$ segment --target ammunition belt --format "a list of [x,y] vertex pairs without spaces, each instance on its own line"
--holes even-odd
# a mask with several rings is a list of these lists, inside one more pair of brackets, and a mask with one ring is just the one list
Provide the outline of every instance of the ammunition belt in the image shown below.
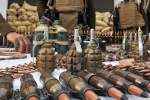
[[[0,58],[0,60],[4,60],[17,59],[23,59],[27,57],[25,54],[22,54],[17,52],[12,54],[10,53],[0,53],[0,56],[6,56],[7,57],[8,55],[8,58],[7,58],[3,57],[5,58]],[[9,58],[9,56],[10,56],[10,57]]]
[[[10,67],[12,68],[0,69],[0,70],[2,74],[10,74],[14,77],[13,78],[17,78],[21,76],[26,73],[30,73],[35,71],[38,69],[35,68],[35,64],[31,62],[32,63],[26,64],[26,63],[22,65],[14,66]],[[16,77],[16,76],[17,76],[18,77]]]

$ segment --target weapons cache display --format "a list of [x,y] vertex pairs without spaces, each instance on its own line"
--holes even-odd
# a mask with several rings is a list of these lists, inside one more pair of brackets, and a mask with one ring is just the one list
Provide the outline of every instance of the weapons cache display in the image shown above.
[[[125,71],[118,68],[113,69],[108,71],[106,71],[107,68],[110,68],[110,66],[106,68],[104,69],[106,70],[101,69],[99,70],[95,73],[88,72],[87,70],[82,70],[75,74],[77,75],[72,74],[71,71],[66,71],[61,73],[58,80],[51,75],[50,70],[48,73],[48,71],[41,73],[41,80],[43,81],[44,87],[43,89],[38,89],[37,84],[32,75],[30,74],[24,74],[21,78],[21,85],[20,92],[17,92],[13,90],[13,86],[12,81],[13,83],[13,77],[9,74],[1,73],[0,76],[0,98],[7,100],[13,98],[17,98],[13,100],[18,100],[18,98],[21,98],[24,100],[40,100],[41,97],[48,97],[52,99],[53,100],[71,100],[72,95],[73,97],[87,100],[99,100],[101,95],[105,96],[109,96],[114,98],[118,100],[128,100],[128,98],[126,94],[129,94],[141,97],[148,98],[149,98],[148,92],[149,94],[150,90],[150,79],[144,76],[142,76],[142,73],[150,72],[150,70],[144,70],[144,67],[142,67],[132,66]],[[133,68],[137,70],[133,71],[132,70]],[[48,99],[43,99],[46,100],[50,100]],[[5,90],[6,92],[3,91]],[[44,95],[42,94],[45,93]]]
[[[0,90],[1,98],[9,98],[7,99],[14,98],[20,98],[28,100],[39,100],[43,97],[47,97],[47,100],[51,99],[54,100],[69,100],[73,97],[83,100],[97,100],[101,99],[101,96],[107,96],[112,97],[118,100],[128,100],[128,96],[125,94],[128,94],[146,98],[149,98],[150,86],[150,63],[136,63],[131,66],[127,66],[119,65],[121,66],[103,65],[102,62],[102,57],[103,52],[99,48],[94,35],[94,31],[92,28],[91,31],[90,40],[85,48],[80,50],[78,46],[80,46],[80,42],[79,39],[80,35],[78,33],[78,28],[75,35],[74,42],[66,54],[59,56],[59,54],[55,54],[54,46],[54,42],[45,42],[41,47],[36,58],[36,64],[32,63],[28,64],[20,65],[19,66],[5,69],[0,69],[1,73],[0,74],[0,88],[4,89],[7,92],[3,93]],[[132,41],[133,36],[129,35],[129,40],[125,43],[125,47],[134,42],[138,43],[133,47],[138,49],[136,51],[136,56],[141,57],[144,51],[140,51],[141,49],[136,46],[143,42],[141,41],[142,37],[142,33],[139,28],[138,34],[139,35],[134,34],[134,39],[136,40],[138,36],[138,41]],[[30,73],[35,71],[39,71],[41,74],[41,81],[43,81],[44,88],[38,89],[36,82]],[[12,84],[13,78],[17,78],[21,76],[21,87],[19,92],[13,91],[13,87]],[[59,79],[56,79],[52,74],[54,70],[61,67],[67,69],[67,71],[60,73]],[[127,48],[127,50],[131,56],[132,52],[129,47],[129,52]],[[135,61],[138,61],[135,56]],[[59,64],[60,61],[64,64]],[[149,44],[145,45],[148,47]]]
[[[10,4],[7,10],[7,20],[10,25],[19,33],[23,34],[26,36],[31,36],[33,40],[33,56],[36,57],[36,61],[35,61],[21,65],[4,68],[0,68],[0,100],[70,100],[74,99],[81,100],[100,100],[104,98],[102,96],[112,98],[118,100],[126,100],[130,99],[130,95],[137,97],[150,99],[150,62],[144,62],[150,60],[150,33],[145,35],[144,34],[143,27],[145,24],[143,17],[136,4],[133,0],[125,0],[121,4],[121,6],[118,11],[120,16],[120,27],[118,31],[115,29],[114,16],[113,11],[98,11],[94,12],[96,20],[95,21],[95,26],[91,30],[89,26],[77,25],[71,34],[63,25],[60,20],[51,20],[44,16],[44,17],[40,20],[37,12],[37,7],[29,4],[25,1],[22,5],[15,3]],[[82,12],[86,12],[87,9],[83,9],[84,2],[74,3],[73,10],[77,7]],[[41,74],[39,79],[43,86],[39,88],[37,81],[32,75],[35,71]],[[20,77],[20,87],[18,90],[14,90],[14,81]],[[26,58],[25,54],[11,53],[12,58]],[[56,7],[58,11],[62,12],[63,1],[59,0],[62,3],[56,2]],[[110,64],[106,65],[104,61],[116,61],[116,60],[120,63],[114,66]],[[126,61],[122,65],[120,60],[130,59],[130,57],[133,61],[131,64]],[[67,6],[68,5],[67,9],[64,13],[70,12],[69,4],[69,0],[64,0]],[[0,51],[0,56],[10,56],[5,49],[4,52]],[[0,58],[0,60],[5,60],[7,59]],[[131,12],[128,12],[130,8],[131,8]],[[80,7],[76,5],[83,5]],[[127,10],[125,5],[128,6]],[[128,14],[132,14],[129,17]],[[56,72],[59,70],[59,73]],[[50,27],[50,23],[52,24]]]

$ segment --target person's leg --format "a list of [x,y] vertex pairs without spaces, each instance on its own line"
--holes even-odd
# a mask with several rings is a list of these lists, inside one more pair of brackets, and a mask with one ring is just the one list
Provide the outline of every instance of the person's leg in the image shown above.
[[150,32],[150,12],[147,13],[147,18],[148,28],[148,32]]
[[88,26],[91,28],[95,28],[95,22],[96,24],[95,15],[95,11],[94,4],[93,0],[87,0],[87,18]]

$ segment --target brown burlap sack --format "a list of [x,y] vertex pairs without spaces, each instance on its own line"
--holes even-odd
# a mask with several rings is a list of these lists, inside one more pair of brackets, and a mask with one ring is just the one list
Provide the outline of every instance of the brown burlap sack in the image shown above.
[[122,2],[120,5],[119,11],[120,21],[120,28],[123,29],[134,27],[138,27],[136,26],[140,27],[145,25],[144,19],[141,13],[140,13],[134,0],[130,0],[127,2]]
[[55,7],[56,5],[56,10],[60,12],[70,12],[74,11],[81,12],[84,8],[84,0],[56,0],[56,4]]

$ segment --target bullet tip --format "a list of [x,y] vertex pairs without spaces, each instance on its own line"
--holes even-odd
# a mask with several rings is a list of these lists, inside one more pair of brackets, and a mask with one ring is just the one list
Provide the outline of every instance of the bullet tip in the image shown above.
[[69,96],[66,94],[65,93],[61,94],[58,98],[58,100],[71,100]]
[[148,94],[149,93],[143,92],[141,95],[141,97],[148,98],[150,97]]
[[123,95],[121,99],[122,100],[128,100],[128,97],[125,95]]
[[94,91],[89,90],[85,92],[85,96],[86,100],[97,100],[99,98],[98,95],[93,92]]
[[39,100],[39,98],[35,96],[31,96],[28,100]]

